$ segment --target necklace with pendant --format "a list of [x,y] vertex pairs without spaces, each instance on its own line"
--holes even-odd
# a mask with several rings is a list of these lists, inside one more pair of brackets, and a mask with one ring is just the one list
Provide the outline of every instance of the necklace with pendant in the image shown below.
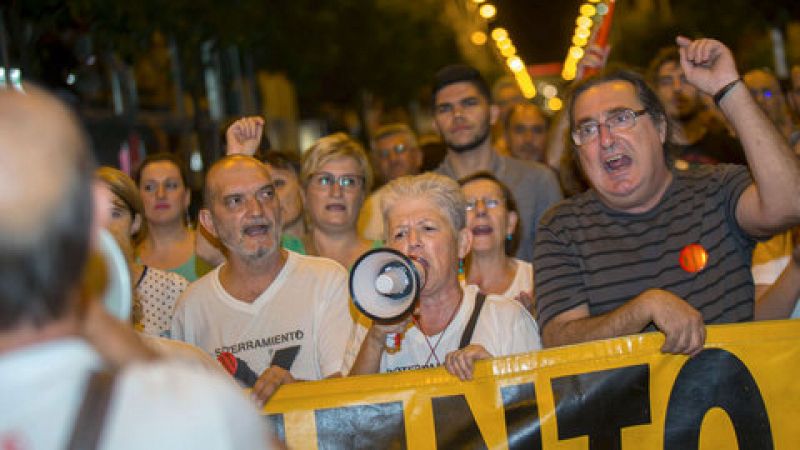
[[453,311],[444,328],[439,335],[435,344],[432,345],[420,324],[416,316],[412,316],[412,320],[417,328],[419,329],[430,351],[429,355],[425,362],[424,366],[428,365],[433,358],[436,362],[436,366],[440,366],[441,362],[436,354],[436,350],[460,308],[462,301],[460,298],[458,303]]

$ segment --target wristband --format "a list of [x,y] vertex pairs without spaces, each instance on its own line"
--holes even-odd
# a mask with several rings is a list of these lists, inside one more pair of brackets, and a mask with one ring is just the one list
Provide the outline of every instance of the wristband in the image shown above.
[[742,80],[741,78],[737,78],[727,84],[720,89],[713,95],[713,99],[716,106],[720,108],[720,102],[729,91],[733,89],[734,86]]

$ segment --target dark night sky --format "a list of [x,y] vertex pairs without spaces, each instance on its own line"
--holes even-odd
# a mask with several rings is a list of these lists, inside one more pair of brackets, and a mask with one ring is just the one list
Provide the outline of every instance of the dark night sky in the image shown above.
[[576,0],[496,0],[498,14],[492,26],[501,26],[507,29],[520,57],[528,64],[535,64],[551,62],[560,62],[564,60],[575,28],[575,21],[579,13],[578,8],[584,1]]

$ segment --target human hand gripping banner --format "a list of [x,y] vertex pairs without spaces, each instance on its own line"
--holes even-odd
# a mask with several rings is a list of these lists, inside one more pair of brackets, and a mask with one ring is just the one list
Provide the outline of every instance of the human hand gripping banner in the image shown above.
[[731,325],[709,326],[705,350],[695,357],[662,354],[663,334],[649,333],[482,361],[476,367],[474,381],[462,382],[441,368],[390,374],[351,377],[282,386],[264,409],[290,449],[441,449],[466,448],[567,450],[572,449],[791,449],[800,447],[800,383],[795,381],[800,373],[800,321],[774,321]]

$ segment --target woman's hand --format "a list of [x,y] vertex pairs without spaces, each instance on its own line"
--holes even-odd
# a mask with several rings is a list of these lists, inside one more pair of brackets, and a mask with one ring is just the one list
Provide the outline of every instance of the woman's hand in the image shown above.
[[493,357],[481,344],[471,344],[462,349],[451,352],[446,355],[445,362],[445,367],[447,371],[456,376],[463,381],[472,380],[472,376],[474,369],[474,361]]

